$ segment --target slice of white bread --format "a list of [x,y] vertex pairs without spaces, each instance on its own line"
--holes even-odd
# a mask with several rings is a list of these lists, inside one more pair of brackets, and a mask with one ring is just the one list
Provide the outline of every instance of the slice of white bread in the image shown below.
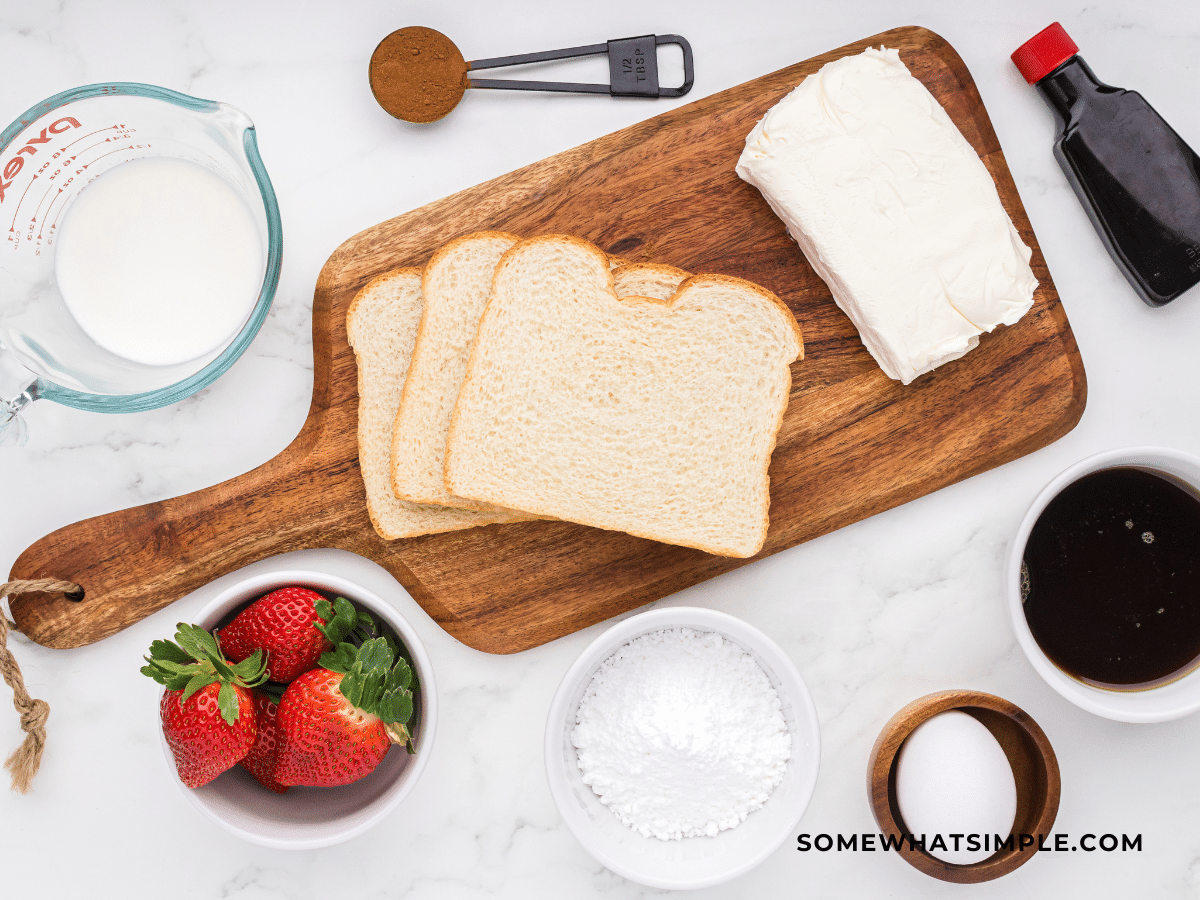
[[452,497],[446,489],[443,476],[446,433],[465,373],[471,346],[490,291],[496,265],[505,252],[521,238],[507,233],[486,231],[465,235],[442,246],[426,264],[422,277],[423,310],[407,377],[393,427],[391,451],[391,487],[397,498],[416,503],[440,504],[475,509],[497,509],[492,505]]
[[769,500],[768,466],[791,386],[790,363],[803,355],[801,335],[792,313],[773,294],[751,283],[724,276],[690,277],[668,301],[617,297],[605,255],[586,241],[564,236],[544,236],[517,243],[499,263],[449,431],[445,477],[452,494],[728,556],[747,557],[759,552],[765,538]]
[[357,359],[359,400],[358,421],[359,462],[366,490],[368,512],[375,530],[386,540],[457,530],[490,523],[514,520],[513,516],[407,503],[396,498],[390,488],[390,454],[392,427],[415,341],[421,310],[421,268],[404,268],[376,277],[356,295],[347,314],[347,334]]
[[[466,374],[471,347],[491,289],[494,271],[502,255],[521,238],[502,232],[476,232],[451,241],[436,252],[424,269],[422,280],[423,307],[417,339],[394,426],[391,459],[392,490],[402,500],[495,511],[502,507],[452,495],[446,488],[443,476],[446,441],[454,406]],[[652,264],[625,264],[623,260],[607,257],[620,296],[635,295],[668,299],[689,273],[669,266]]]

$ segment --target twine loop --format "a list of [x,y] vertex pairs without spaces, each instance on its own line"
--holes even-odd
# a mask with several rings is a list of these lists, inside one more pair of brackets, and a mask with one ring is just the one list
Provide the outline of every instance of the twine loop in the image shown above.
[[[30,785],[39,768],[46,741],[46,724],[50,711],[49,704],[28,694],[18,663],[7,646],[9,629],[18,630],[16,624],[0,612],[0,675],[12,690],[14,707],[20,716],[21,728],[27,734],[20,746],[5,760],[4,767],[12,774],[12,790],[27,793],[30,789]],[[61,592],[75,598],[81,597],[82,590],[78,584],[54,579],[13,580],[0,585],[0,601],[7,597],[26,592]]]

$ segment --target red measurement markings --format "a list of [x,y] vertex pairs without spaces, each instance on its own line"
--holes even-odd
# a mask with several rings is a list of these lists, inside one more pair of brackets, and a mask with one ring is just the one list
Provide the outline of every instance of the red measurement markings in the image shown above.
[[58,222],[64,211],[67,208],[67,204],[61,205],[55,215],[54,220],[49,229],[51,237],[52,237],[57,228]]
[[[41,212],[42,206],[55,189],[54,185],[50,184],[46,192],[39,203],[34,215],[30,220],[31,223],[37,222]],[[54,176],[50,176],[51,182],[61,171],[60,169]],[[61,189],[59,189],[59,193],[61,193]]]
[[83,148],[67,159],[64,163],[64,165],[74,161],[84,153],[91,149],[102,146],[104,143],[108,143],[112,141],[112,138],[107,138],[87,147]]
[[87,138],[108,130],[116,130],[124,128],[124,125],[114,125],[101,129],[99,129],[88,134],[82,136],[73,141],[62,148],[64,151],[79,142]]
[[135,149],[133,145],[117,148],[110,150],[87,163],[81,168],[86,169],[90,166],[93,165],[101,159],[112,154]]
[[[38,230],[37,239],[41,240],[43,236],[45,223],[58,198],[63,194],[65,188],[58,188],[56,193],[54,182],[63,172],[67,165],[88,150],[113,142],[111,137],[84,148],[63,162],[60,168],[52,175],[48,176],[49,184],[47,190],[39,202],[34,215],[30,220],[30,236],[32,238],[33,224],[38,222],[40,216],[42,224]],[[67,185],[76,176],[100,160],[110,155],[128,150],[136,149],[135,144],[124,147],[114,148],[85,164],[67,180]],[[41,173],[34,175],[17,205],[12,223],[10,225],[10,234],[16,233],[15,224],[21,203],[35,181]],[[50,203],[46,208],[44,216],[41,212],[47,198],[51,198]],[[51,233],[57,225],[57,215],[51,229]],[[124,128],[123,124],[109,127],[115,129]],[[91,134],[98,133],[109,129],[105,128]],[[91,135],[84,135],[85,138]],[[63,207],[60,207],[60,214]],[[10,241],[14,239],[10,236]]]
[[46,214],[43,219],[43,223],[38,232],[37,238],[40,242],[43,236],[43,231],[45,219],[49,217],[51,209],[53,209],[54,205],[57,200],[64,192],[64,188],[59,188],[57,193],[51,201],[50,205],[46,208]]
[[[105,157],[113,154],[135,149],[134,145],[129,145],[131,146],[115,148],[99,156],[88,163],[83,165],[80,171],[81,172]],[[43,231],[45,224],[45,220],[49,217],[50,211],[53,207],[55,202],[64,191],[66,185],[63,187],[58,189],[58,195],[56,195],[47,208],[46,213],[43,219],[42,225],[39,229],[38,235],[38,239],[41,240],[43,236]],[[67,183],[68,185],[75,176],[71,176],[73,177],[68,179]],[[106,139],[104,143],[112,139]],[[92,146],[98,146],[98,144]]]
[[[52,223],[47,233],[47,245],[53,244],[57,229],[59,220],[68,206],[65,202],[63,205],[59,206]],[[40,231],[38,237],[40,241],[42,236]],[[49,208],[47,211],[47,219],[49,215]]]
[[15,224],[21,204],[36,180],[39,177],[36,173],[31,179],[14,210],[14,214],[12,222],[10,226],[10,232],[15,232]]
[[[10,225],[10,233],[15,233],[15,223],[19,215],[19,211],[23,201],[37,179],[41,174],[41,170],[38,173],[33,175],[15,209],[13,219]],[[108,130],[119,130],[125,127],[122,123],[97,130],[82,136],[64,146],[58,153],[63,153],[72,146],[87,138]],[[77,152],[74,156],[70,157],[64,164],[72,161],[81,153],[86,151],[89,147]],[[96,146],[112,139],[107,139],[91,146]],[[42,199],[44,203],[46,195],[45,194]],[[30,221],[36,221],[36,216]]]

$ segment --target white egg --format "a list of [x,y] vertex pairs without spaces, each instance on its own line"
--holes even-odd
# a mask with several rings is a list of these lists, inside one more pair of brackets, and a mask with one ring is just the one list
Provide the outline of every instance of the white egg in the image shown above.
[[[896,797],[904,827],[919,840],[925,834],[927,852],[945,862],[963,865],[981,861],[995,853],[995,835],[1008,836],[1014,824],[1016,809],[1016,783],[1010,763],[997,740],[979,721],[964,712],[949,711],[933,717],[917,727],[902,744],[897,762]],[[990,836],[990,849],[968,850],[968,835]],[[946,848],[931,846],[939,834]],[[957,851],[953,836],[960,835]]]

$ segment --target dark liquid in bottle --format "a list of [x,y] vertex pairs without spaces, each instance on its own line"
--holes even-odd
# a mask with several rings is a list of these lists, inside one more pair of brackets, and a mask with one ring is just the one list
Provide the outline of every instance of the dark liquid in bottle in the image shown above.
[[1200,158],[1138,93],[1102,84],[1080,56],[1074,56],[1036,83],[1039,90],[1055,112],[1059,128],[1054,153],[1112,256],[1144,301],[1156,307],[1166,303],[1200,282]]
[[1112,468],[1087,475],[1065,488],[1044,510],[1032,530],[1024,554],[1030,582],[1023,609],[1032,633],[1042,650],[1061,669],[1080,680],[1102,687],[1124,689],[1152,687],[1184,674],[1200,660],[1200,502],[1192,494],[1163,477],[1133,468]]

